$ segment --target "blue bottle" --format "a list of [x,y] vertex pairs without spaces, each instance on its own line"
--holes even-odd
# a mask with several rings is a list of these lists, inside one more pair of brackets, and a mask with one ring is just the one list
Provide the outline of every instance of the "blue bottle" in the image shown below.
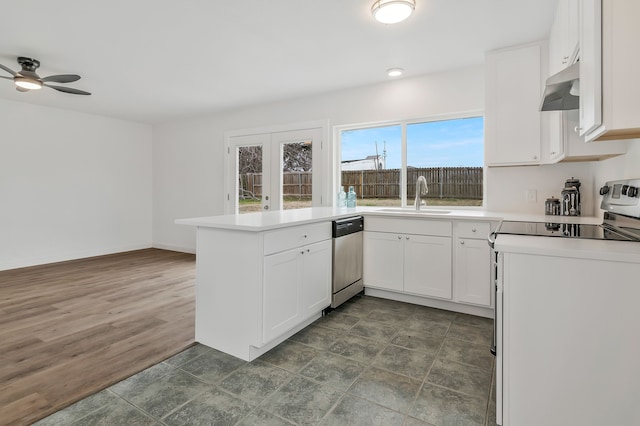
[[347,195],[347,207],[350,208],[355,208],[356,206],[356,194],[353,186],[349,186],[349,191]]
[[340,190],[338,193],[337,202],[337,206],[338,208],[342,208],[346,207],[347,199],[346,201],[347,195],[345,192],[343,187],[341,185]]

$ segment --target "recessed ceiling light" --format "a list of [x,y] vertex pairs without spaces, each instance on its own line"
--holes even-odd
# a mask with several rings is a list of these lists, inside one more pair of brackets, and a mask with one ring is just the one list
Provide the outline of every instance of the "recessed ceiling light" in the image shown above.
[[372,7],[372,16],[379,22],[387,24],[392,24],[400,22],[406,19],[411,15],[415,8],[415,0],[377,0]]
[[387,70],[387,75],[390,77],[397,77],[401,75],[402,75],[404,70],[401,68],[391,68]]

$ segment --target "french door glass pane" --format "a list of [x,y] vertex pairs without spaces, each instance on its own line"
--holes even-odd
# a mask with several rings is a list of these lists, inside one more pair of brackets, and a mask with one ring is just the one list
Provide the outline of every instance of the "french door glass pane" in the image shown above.
[[282,144],[282,169],[281,190],[283,203],[282,204],[282,209],[294,209],[312,207],[312,140],[305,140]]
[[419,176],[425,176],[429,192],[425,199],[427,205],[454,205],[481,206],[483,195],[483,117],[466,118],[408,124],[406,132],[407,166],[407,189],[406,198],[408,206],[415,206],[416,181]]
[[341,146],[340,183],[347,193],[349,186],[354,186],[357,196],[357,204],[362,206],[401,206],[402,129],[400,125],[389,126],[348,130],[341,132]]
[[262,196],[263,148],[260,144],[255,146],[241,146],[237,148],[238,174],[238,212],[242,214],[262,210]]

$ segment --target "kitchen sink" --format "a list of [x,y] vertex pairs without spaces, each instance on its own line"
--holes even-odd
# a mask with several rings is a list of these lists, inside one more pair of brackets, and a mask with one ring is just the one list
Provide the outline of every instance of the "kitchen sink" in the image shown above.
[[381,209],[377,211],[383,212],[387,212],[407,214],[416,214],[421,215],[419,214],[432,215],[439,215],[450,214],[451,212],[450,210],[430,209],[426,209],[416,210],[413,208],[389,208],[385,209]]

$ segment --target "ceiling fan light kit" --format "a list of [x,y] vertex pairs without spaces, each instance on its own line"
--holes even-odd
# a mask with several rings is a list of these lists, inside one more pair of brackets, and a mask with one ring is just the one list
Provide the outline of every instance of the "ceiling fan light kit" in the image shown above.
[[0,76],[0,78],[13,80],[17,91],[22,92],[27,92],[31,90],[37,90],[45,86],[61,92],[82,95],[90,95],[91,93],[76,89],[64,86],[59,86],[49,85],[48,82],[61,83],[68,83],[76,81],[82,78],[78,75],[72,74],[54,75],[42,78],[36,73],[36,69],[40,66],[40,62],[35,59],[24,57],[18,57],[17,62],[22,68],[18,73],[0,63],[0,68],[13,76],[11,77]]
[[14,84],[19,87],[29,90],[37,90],[42,88],[42,83],[38,80],[26,77],[16,76],[14,79]]
[[387,70],[387,75],[390,77],[397,77],[402,75],[404,71],[402,68],[391,68]]
[[392,24],[400,22],[408,18],[413,12],[415,8],[415,0],[377,0],[373,5],[371,9],[372,15],[377,21],[386,24]]

